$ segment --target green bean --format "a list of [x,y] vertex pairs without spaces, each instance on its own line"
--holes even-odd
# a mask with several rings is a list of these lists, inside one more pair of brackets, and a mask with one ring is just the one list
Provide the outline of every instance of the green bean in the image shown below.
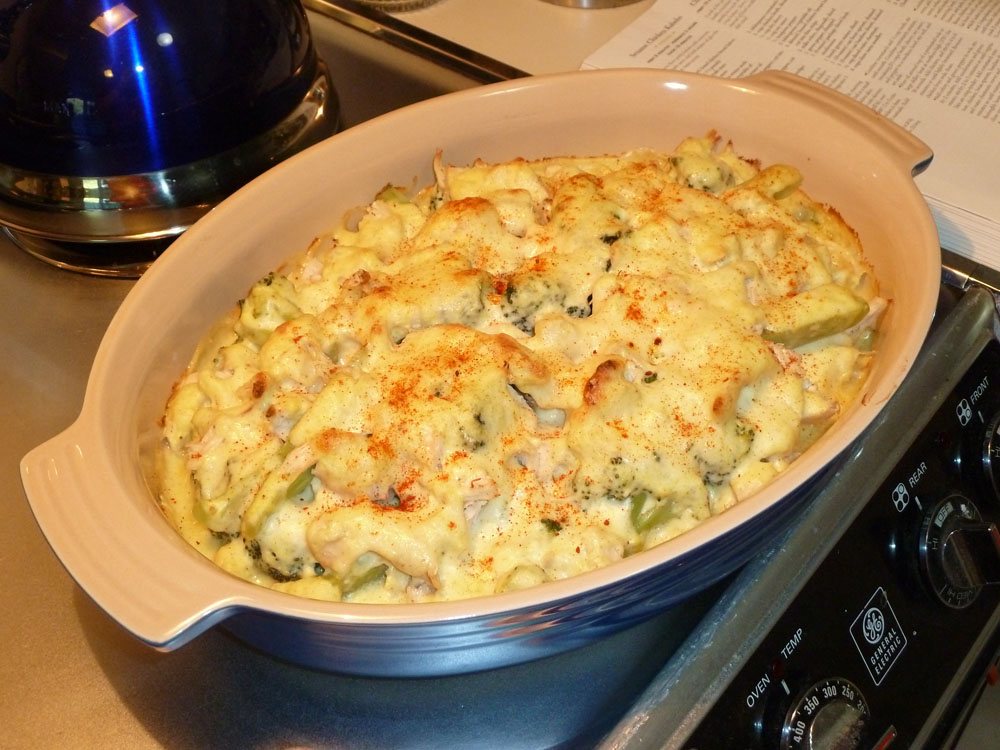
[[372,566],[356,576],[350,576],[343,581],[342,591],[344,596],[352,594],[365,587],[378,581],[384,580],[388,570],[388,565],[383,563]]
[[633,493],[631,499],[630,519],[635,530],[640,533],[644,533],[670,519],[673,515],[672,503],[668,500],[651,496],[648,492],[643,490]]
[[400,203],[411,203],[410,199],[403,190],[390,184],[385,186],[377,195],[375,199],[387,202]]
[[859,338],[856,344],[856,348],[860,351],[865,352],[869,352],[873,350],[875,346],[876,334],[874,330],[866,330]]
[[300,473],[289,485],[286,491],[286,499],[292,499],[304,494],[311,486],[315,464],[310,466]]

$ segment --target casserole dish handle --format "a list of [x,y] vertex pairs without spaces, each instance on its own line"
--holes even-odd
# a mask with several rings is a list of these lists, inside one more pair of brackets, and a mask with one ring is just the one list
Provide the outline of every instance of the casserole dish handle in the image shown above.
[[[121,503],[102,502],[109,494],[126,492],[118,474],[123,463],[116,467],[82,419],[27,454],[20,463],[21,480],[34,517],[59,560],[75,580],[103,610],[140,640],[165,651],[177,648],[236,611],[238,603],[209,593],[229,590],[237,580],[225,574],[223,580],[206,583],[205,576],[217,576],[212,566],[202,566],[199,554],[177,536],[176,540],[158,530],[165,521],[148,496],[133,498],[124,509]],[[168,566],[160,564],[166,555],[174,561]],[[105,544],[93,545],[92,539],[101,539]],[[124,511],[132,518],[120,517]]]
[[756,87],[801,100],[825,111],[856,131],[863,134],[884,153],[888,155],[904,170],[915,176],[926,170],[933,158],[933,152],[928,145],[901,126],[857,100],[840,92],[801,76],[778,70],[769,70],[743,79],[754,82]]

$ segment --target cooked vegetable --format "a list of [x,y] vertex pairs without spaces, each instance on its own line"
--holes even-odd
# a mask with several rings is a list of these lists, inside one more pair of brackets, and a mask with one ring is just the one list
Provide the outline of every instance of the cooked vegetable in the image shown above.
[[841,286],[832,283],[803,291],[793,296],[768,301],[763,306],[767,321],[764,331],[765,338],[794,348],[843,331],[855,325],[867,315],[869,308],[868,303]]

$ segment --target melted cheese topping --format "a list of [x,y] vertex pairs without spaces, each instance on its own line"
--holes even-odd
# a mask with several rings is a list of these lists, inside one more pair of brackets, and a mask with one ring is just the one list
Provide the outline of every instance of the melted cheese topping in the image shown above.
[[314,598],[374,602],[457,599],[539,584],[596,568],[671,538],[750,495],[778,474],[836,419],[867,377],[877,316],[884,307],[856,236],[835,213],[799,190],[800,174],[790,165],[759,167],[711,137],[685,140],[672,154],[640,150],[623,155],[451,166],[435,160],[436,183],[414,196],[389,186],[363,211],[258,284],[203,341],[167,404],[160,467],[162,509],[187,540],[225,569],[257,583]]

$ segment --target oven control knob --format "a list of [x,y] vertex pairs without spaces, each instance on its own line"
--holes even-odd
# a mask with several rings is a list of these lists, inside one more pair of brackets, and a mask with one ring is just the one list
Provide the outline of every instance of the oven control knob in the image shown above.
[[983,444],[982,461],[986,474],[990,481],[995,495],[1000,499],[1000,413],[998,413],[992,419]]
[[1000,583],[1000,534],[995,524],[983,520],[974,504],[962,495],[953,494],[940,501],[925,518],[922,526],[920,546],[920,559],[924,574],[937,597],[949,607],[959,609],[970,606],[984,585]]
[[779,746],[781,750],[831,750],[835,748],[847,750],[862,747],[870,714],[867,702],[858,687],[848,680],[834,677],[816,682],[802,693],[789,709],[783,725]]

